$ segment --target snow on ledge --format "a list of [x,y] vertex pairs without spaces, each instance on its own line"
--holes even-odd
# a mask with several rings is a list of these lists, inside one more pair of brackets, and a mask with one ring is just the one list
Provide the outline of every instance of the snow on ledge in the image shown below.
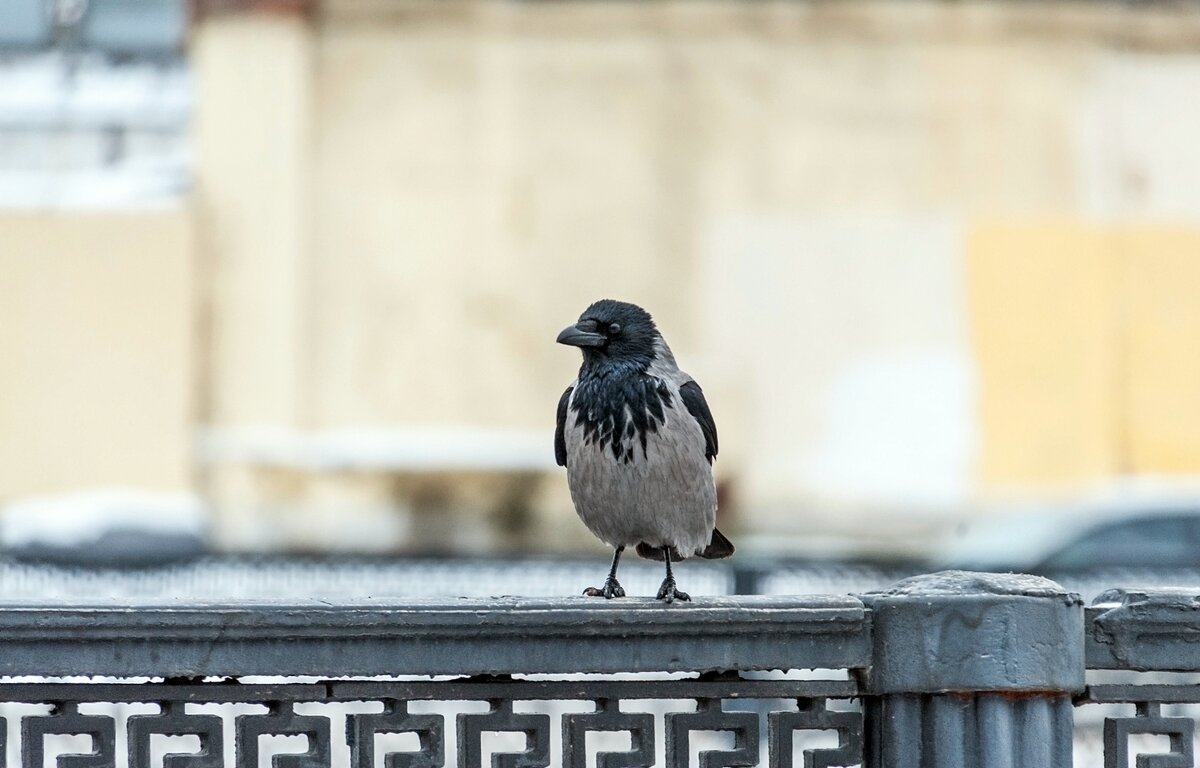
[[312,471],[350,470],[403,471],[546,471],[555,469],[552,433],[547,431],[458,426],[369,427],[316,431],[304,431],[272,426],[227,428],[211,427],[200,430],[197,440],[197,457],[202,463],[215,464],[237,463],[290,468]]
[[0,506],[0,539],[5,547],[16,548],[42,543],[51,543],[57,546],[79,546],[100,540],[108,532],[116,530],[141,531],[170,535],[205,537],[208,526],[207,510],[202,502],[192,494],[155,492],[129,488],[106,488],[66,494],[32,497],[13,501]]

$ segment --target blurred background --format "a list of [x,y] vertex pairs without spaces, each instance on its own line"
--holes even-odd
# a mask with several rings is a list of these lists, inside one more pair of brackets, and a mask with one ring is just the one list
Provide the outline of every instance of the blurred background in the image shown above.
[[607,555],[576,518],[552,449],[555,406],[580,358],[552,340],[593,299],[612,296],[648,307],[686,369],[703,384],[720,429],[721,525],[740,546],[743,566],[783,557],[920,568],[942,563],[1031,570],[1200,563],[1200,4],[1188,2],[860,2],[373,0],[6,0],[0,3],[0,496],[3,544],[11,553],[163,559],[222,552],[322,556]]

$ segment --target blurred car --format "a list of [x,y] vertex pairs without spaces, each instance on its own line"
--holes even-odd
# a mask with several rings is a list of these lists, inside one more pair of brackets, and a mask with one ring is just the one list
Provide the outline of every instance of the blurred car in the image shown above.
[[1016,514],[972,524],[953,538],[930,565],[935,568],[950,568],[985,571],[1015,571],[1031,573],[1055,573],[1112,568],[1200,569],[1200,500],[1192,502],[1128,503],[1028,510]]

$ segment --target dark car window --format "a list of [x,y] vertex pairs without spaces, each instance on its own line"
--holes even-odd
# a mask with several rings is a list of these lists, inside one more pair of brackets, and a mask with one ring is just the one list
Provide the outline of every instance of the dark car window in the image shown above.
[[1041,566],[1042,570],[1073,570],[1097,567],[1184,567],[1200,565],[1200,523],[1194,515],[1172,517],[1156,517],[1137,520],[1128,520],[1100,526],[1093,529],[1048,557]]

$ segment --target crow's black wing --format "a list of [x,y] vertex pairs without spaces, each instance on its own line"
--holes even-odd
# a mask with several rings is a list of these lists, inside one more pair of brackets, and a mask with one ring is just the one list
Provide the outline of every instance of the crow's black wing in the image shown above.
[[557,407],[557,417],[554,446],[556,462],[560,466],[566,466],[567,454],[565,440],[565,428],[569,402],[573,387],[568,387],[561,397]]
[[701,388],[695,381],[689,381],[680,387],[680,395],[686,408],[699,424],[705,439],[705,454],[710,464],[718,452],[718,441],[716,425]]

